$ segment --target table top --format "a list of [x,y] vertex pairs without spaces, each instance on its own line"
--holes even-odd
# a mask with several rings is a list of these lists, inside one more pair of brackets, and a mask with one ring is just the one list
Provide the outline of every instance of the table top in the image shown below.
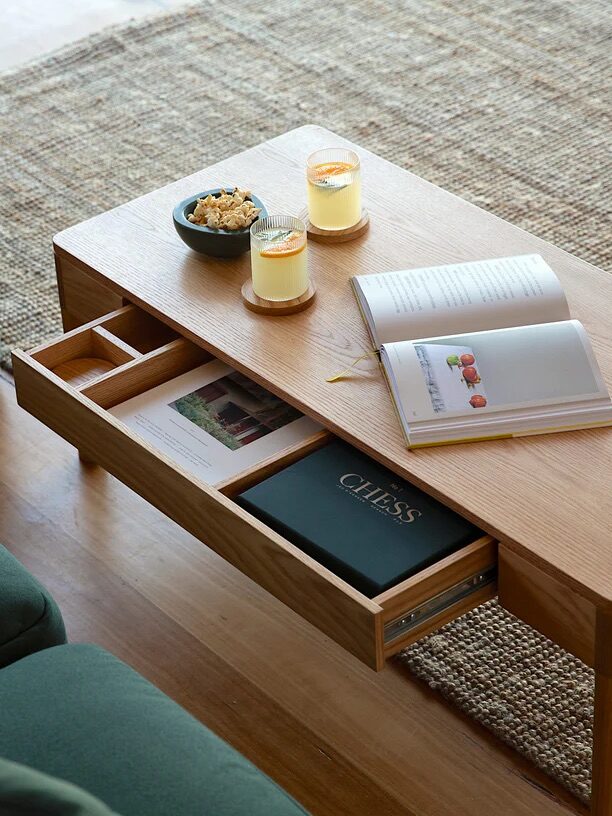
[[[56,252],[286,399],[321,423],[484,528],[530,561],[602,607],[612,605],[612,431],[603,429],[414,450],[407,450],[387,389],[375,360],[363,361],[349,379],[329,384],[325,380],[371,348],[348,281],[350,275],[539,252],[561,278],[573,316],[585,324],[608,387],[612,386],[612,276],[590,265],[318,126],[303,126],[64,231],[55,238]],[[317,302],[308,312],[282,317],[259,316],[245,309],[240,296],[241,285],[250,274],[249,254],[228,261],[194,255],[176,235],[171,218],[173,206],[185,197],[222,184],[251,188],[273,212],[299,213],[305,205],[305,163],[308,153],[327,146],[348,146],[361,155],[365,205],[371,216],[370,232],[353,242],[336,245],[309,244],[309,266],[317,287]]]

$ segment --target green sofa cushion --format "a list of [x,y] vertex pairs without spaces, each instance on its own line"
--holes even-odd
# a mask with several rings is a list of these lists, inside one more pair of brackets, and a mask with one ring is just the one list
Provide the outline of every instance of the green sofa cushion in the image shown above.
[[23,566],[19,561],[0,545],[0,668],[33,652],[66,642],[66,634],[63,621],[57,605],[45,589]]
[[151,684],[112,655],[95,646],[71,644],[36,653],[0,671],[0,754],[82,787],[125,816],[301,816],[306,812],[265,775]]
[[0,815],[5,816],[25,816],[30,813],[39,816],[117,816],[100,801],[79,787],[48,775],[29,767],[0,758]]

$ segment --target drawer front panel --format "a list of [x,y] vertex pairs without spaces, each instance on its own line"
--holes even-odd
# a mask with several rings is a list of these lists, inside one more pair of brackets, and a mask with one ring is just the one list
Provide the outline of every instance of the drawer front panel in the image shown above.
[[461,615],[495,596],[497,585],[497,565],[498,551],[497,542],[487,535],[457,551],[374,599],[383,608],[385,656],[390,656]]
[[491,566],[450,587],[429,600],[423,602],[417,606],[409,609],[401,617],[384,624],[384,636],[385,644],[391,644],[398,638],[411,637],[414,632],[420,632],[430,623],[439,621],[442,615],[448,612],[454,617],[456,608],[460,603],[462,609],[469,605],[475,595],[487,597],[489,593],[494,594],[497,578],[497,567]]
[[132,433],[113,417],[89,399],[69,386],[25,353],[17,351],[13,356],[18,403],[78,449],[83,456],[99,464],[251,578],[372,668],[379,670],[384,665],[382,607],[357,592],[236,505],[218,491],[192,478]]

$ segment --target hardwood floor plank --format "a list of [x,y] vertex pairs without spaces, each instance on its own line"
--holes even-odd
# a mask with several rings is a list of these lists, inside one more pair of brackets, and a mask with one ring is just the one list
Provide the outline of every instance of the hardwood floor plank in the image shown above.
[[349,813],[408,816],[483,816],[495,812],[501,816],[553,815],[585,812],[568,795],[514,752],[508,750],[396,666],[377,675],[99,468],[81,465],[74,450],[15,405],[13,388],[5,381],[0,383],[0,538],[53,592],[65,615],[71,639],[98,642],[131,664],[255,762],[318,816]]

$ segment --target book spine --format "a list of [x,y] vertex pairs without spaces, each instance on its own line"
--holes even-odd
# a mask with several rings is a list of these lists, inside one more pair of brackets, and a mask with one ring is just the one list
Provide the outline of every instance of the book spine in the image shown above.
[[500,434],[498,435],[492,435],[476,437],[470,437],[448,440],[439,440],[428,442],[415,443],[409,444],[409,449],[414,449],[439,446],[445,446],[449,445],[492,440],[512,438],[518,434]]
[[370,324],[362,304],[360,294],[357,288],[357,284],[355,283],[356,275],[350,278],[351,286],[363,321],[365,325],[371,342],[372,348],[375,352],[380,350],[377,346],[376,339],[374,335],[374,329]]
[[550,426],[545,428],[519,431],[507,434],[489,435],[446,440],[438,440],[430,442],[425,442],[413,444],[408,443],[411,449],[467,443],[500,439],[515,438],[538,435],[544,435],[552,433],[560,433],[604,427],[608,427],[612,426],[612,421],[597,422],[560,426]]

